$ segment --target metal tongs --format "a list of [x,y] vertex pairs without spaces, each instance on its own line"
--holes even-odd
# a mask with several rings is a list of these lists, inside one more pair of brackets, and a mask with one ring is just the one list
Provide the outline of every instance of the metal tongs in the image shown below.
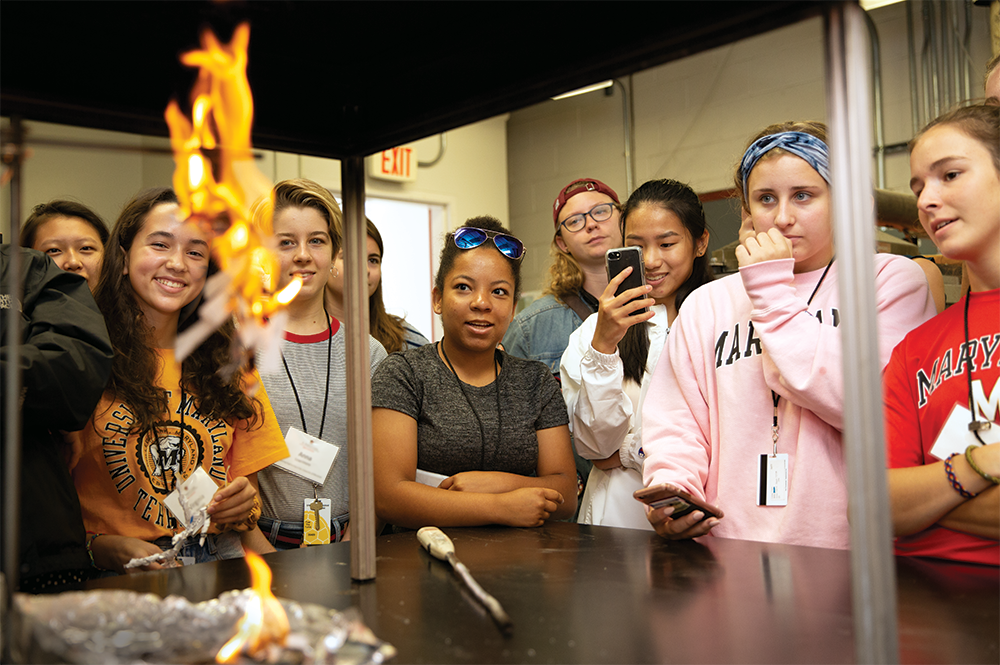
[[498,626],[505,635],[510,635],[512,631],[512,621],[497,600],[483,589],[475,580],[465,565],[458,560],[455,551],[454,545],[450,538],[437,527],[428,526],[420,529],[417,534],[420,544],[434,557],[449,563],[456,574],[478,601],[482,603]]

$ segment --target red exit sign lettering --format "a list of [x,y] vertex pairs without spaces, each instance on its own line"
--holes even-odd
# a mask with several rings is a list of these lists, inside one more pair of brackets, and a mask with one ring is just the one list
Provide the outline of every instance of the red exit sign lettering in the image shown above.
[[393,181],[412,182],[416,180],[417,163],[416,152],[413,148],[404,146],[388,149],[369,157],[369,174],[374,178]]

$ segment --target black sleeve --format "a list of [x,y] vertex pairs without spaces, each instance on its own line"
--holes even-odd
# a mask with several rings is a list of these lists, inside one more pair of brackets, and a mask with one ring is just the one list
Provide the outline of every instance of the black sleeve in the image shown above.
[[[15,362],[22,370],[23,419],[42,419],[49,429],[78,430],[84,426],[96,407],[110,375],[113,352],[103,318],[89,290],[86,280],[78,275],[61,271],[49,257],[33,250],[21,249],[21,267],[23,297],[18,305],[9,288],[9,248],[4,246],[1,290],[9,309],[4,310],[3,346],[0,352],[0,372],[4,377]],[[23,342],[15,359],[6,345],[7,316],[15,316],[20,312]]]

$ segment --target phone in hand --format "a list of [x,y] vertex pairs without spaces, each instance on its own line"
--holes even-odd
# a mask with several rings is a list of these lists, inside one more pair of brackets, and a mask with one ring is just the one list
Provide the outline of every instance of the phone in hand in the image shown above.
[[702,521],[710,517],[722,518],[724,514],[720,508],[708,504],[697,499],[678,487],[669,483],[660,484],[636,490],[633,495],[635,499],[648,505],[654,509],[662,508],[668,506],[674,506],[674,512],[670,515],[671,519],[676,519],[697,510],[703,513]]
[[[642,249],[638,247],[623,247],[606,250],[606,266],[609,282],[625,268],[629,266],[633,268],[632,272],[625,278],[616,291],[616,296],[626,291],[646,284]],[[632,316],[649,311],[645,307],[632,313]],[[647,296],[643,296],[632,300],[643,299]]]

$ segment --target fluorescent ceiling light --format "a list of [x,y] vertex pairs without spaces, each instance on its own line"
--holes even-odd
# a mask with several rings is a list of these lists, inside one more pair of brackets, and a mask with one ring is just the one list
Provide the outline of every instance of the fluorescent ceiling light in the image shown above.
[[608,80],[603,82],[584,87],[579,89],[567,92],[551,98],[553,100],[559,100],[583,94],[602,89],[607,88],[613,85],[613,80]]
[[860,0],[860,6],[866,11],[870,11],[877,8],[893,4],[894,4],[903,0]]

